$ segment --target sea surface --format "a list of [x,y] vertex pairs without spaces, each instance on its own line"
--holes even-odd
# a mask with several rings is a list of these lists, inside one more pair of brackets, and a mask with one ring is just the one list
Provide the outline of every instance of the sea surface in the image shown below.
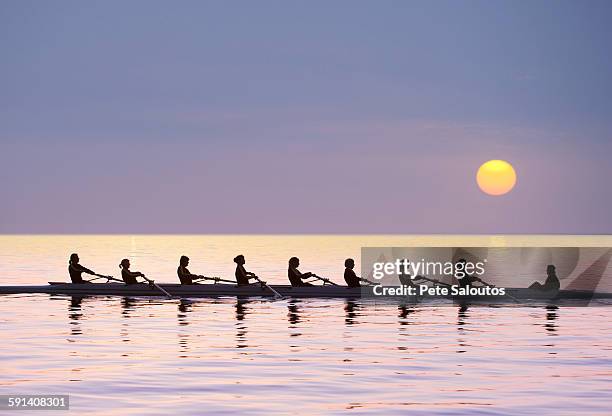
[[[0,295],[0,394],[70,394],[70,414],[107,415],[249,414],[256,415],[292,414],[531,415],[556,414],[612,415],[612,304],[604,302],[590,307],[574,306],[570,303],[463,307],[435,303],[414,306],[341,299],[266,300],[254,298],[184,299],[57,296],[57,295]],[[355,257],[358,266],[361,246],[392,246],[612,246],[611,236],[82,236],[74,236],[0,236],[0,285],[43,284],[50,280],[67,280],[67,263],[70,253],[79,252],[82,264],[102,274],[119,275],[118,262],[125,256],[132,260],[132,270],[140,270],[159,282],[175,282],[178,256],[185,254],[191,258],[190,270],[196,274],[232,277],[234,255],[245,254],[248,268],[273,283],[285,283],[287,258],[300,256],[302,268],[341,281],[344,258]],[[6,414],[65,414],[61,412],[20,411]]]

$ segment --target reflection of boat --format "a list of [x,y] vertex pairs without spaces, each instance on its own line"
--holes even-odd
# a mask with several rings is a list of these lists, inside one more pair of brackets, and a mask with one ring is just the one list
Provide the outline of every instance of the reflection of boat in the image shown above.
[[[147,284],[95,283],[75,284],[59,282],[51,282],[47,285],[31,286],[0,286],[0,294],[38,293],[78,295],[154,296],[166,296],[160,290]],[[517,300],[560,299],[581,299],[612,298],[612,293],[608,293],[579,290],[563,290],[549,292],[538,290],[519,288],[506,288],[505,295],[457,296],[447,296],[439,295],[418,297],[420,302],[432,299],[475,300],[508,302]],[[238,286],[229,284],[201,284],[191,285],[169,284],[159,284],[173,296],[186,298],[197,297],[235,296],[244,297],[271,297],[275,295],[269,288],[261,285]],[[294,287],[287,285],[272,285],[272,287],[282,295],[287,297],[304,298],[362,298],[407,300],[402,296],[376,296],[372,285],[359,288],[350,288],[343,286],[316,286]]]

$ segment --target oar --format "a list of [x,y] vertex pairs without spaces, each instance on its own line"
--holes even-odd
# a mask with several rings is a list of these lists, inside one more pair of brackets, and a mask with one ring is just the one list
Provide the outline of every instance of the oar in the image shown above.
[[311,277],[313,277],[324,282],[324,286],[327,283],[332,285],[335,286],[339,286],[339,285],[333,282],[326,278],[321,277],[314,274],[312,274]]
[[215,283],[220,282],[230,283],[234,284],[237,282],[229,280],[220,278],[221,277],[212,277],[202,276],[198,276],[198,278],[193,280],[205,280],[214,281]]
[[172,298],[172,295],[163,288],[154,282],[153,280],[149,279],[143,275],[140,276],[163,293],[170,299]]
[[98,274],[94,274],[94,276],[98,276],[97,277],[93,279],[87,280],[87,282],[92,282],[99,279],[105,279],[107,280],[106,284],[107,283],[110,281],[123,282],[124,281],[116,279],[111,276],[107,276]]
[[98,277],[91,279],[85,281],[88,282],[93,282],[99,279],[105,278],[108,282],[107,276],[100,275],[96,274],[93,275]]
[[361,278],[360,276],[359,281],[360,281],[364,283],[367,283],[371,285],[378,285],[381,283],[377,283],[372,281],[365,278]]
[[[509,298],[518,303],[521,303],[521,301],[515,297],[507,293],[505,293],[505,296],[509,297]],[[481,279],[479,279],[480,282],[486,286],[488,286],[493,288],[497,287],[494,285],[486,282]]]
[[440,285],[446,286],[447,287],[451,287],[452,285],[442,282],[438,280],[429,278],[420,275],[416,275],[414,280],[418,279],[428,281],[435,284]]
[[[434,279],[430,279],[419,275],[415,277],[418,278],[437,284],[442,285],[449,287],[452,287],[452,285],[444,283]],[[518,303],[520,303],[520,300],[519,300],[513,296],[506,293],[505,296],[506,296]],[[490,284],[480,279],[479,280],[480,282],[486,286],[495,287],[495,285]]]
[[261,280],[258,276],[255,275],[251,276],[261,284],[272,291],[275,295],[276,298],[283,298],[283,295],[282,295],[276,290],[274,288],[267,284],[267,282]]

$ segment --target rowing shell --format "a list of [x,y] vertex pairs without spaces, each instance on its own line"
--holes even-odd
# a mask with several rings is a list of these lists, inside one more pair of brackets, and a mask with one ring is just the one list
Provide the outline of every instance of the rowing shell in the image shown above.
[[[61,282],[49,282],[49,285],[29,286],[0,286],[0,294],[12,294],[35,293],[76,295],[157,296],[164,296],[161,291],[147,284],[95,283],[76,284]],[[551,292],[520,288],[506,288],[507,296],[469,296],[463,297],[425,296],[411,299],[421,301],[430,299],[477,300],[507,302],[518,299],[525,300],[568,299],[612,299],[612,293],[605,293],[588,291],[566,290]],[[174,297],[219,297],[226,296],[249,297],[272,297],[276,294],[267,287],[255,284],[246,286],[240,286],[228,284],[199,284],[191,285],[169,284],[159,284]],[[384,297],[375,295],[372,286],[366,286],[359,288],[349,288],[345,286],[318,286],[294,287],[287,285],[270,285],[283,296],[298,298],[335,298],[408,299],[404,297]]]

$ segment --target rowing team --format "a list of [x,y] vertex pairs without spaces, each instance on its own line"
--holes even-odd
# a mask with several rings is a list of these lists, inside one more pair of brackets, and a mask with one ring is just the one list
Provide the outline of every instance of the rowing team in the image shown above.
[[[291,257],[288,263],[288,278],[291,285],[295,287],[313,285],[304,279],[312,278],[326,283],[336,284],[327,279],[310,272],[301,273],[297,268],[301,265],[298,257]],[[218,278],[211,278],[193,274],[188,270],[189,260],[188,256],[181,256],[177,270],[178,277],[182,285],[191,285],[200,280],[209,280],[231,282]],[[262,281],[256,274],[247,271],[245,267],[246,261],[244,255],[239,255],[234,258],[236,265],[235,276],[237,285],[241,286],[251,284],[250,279],[267,286],[266,282]],[[69,273],[73,283],[88,283],[81,277],[83,273],[113,280],[112,278],[98,274],[80,264],[78,254],[74,253],[70,256],[69,265]],[[150,284],[154,284],[153,280],[148,279],[143,273],[130,270],[130,259],[123,259],[119,265],[123,282],[129,285],[139,283],[137,278],[141,277]],[[547,265],[547,279],[543,285],[536,281],[528,288],[542,291],[559,290],[560,282],[556,274],[555,265]],[[354,273],[355,261],[350,258],[345,260],[344,278],[348,287],[360,287],[362,282],[372,285],[376,283],[358,276]],[[412,286],[420,280],[440,285],[450,286],[442,282],[419,275],[412,278],[408,275],[400,275],[399,278],[402,285]],[[463,287],[470,286],[477,282],[487,286],[494,286],[476,277],[467,275],[459,280],[459,285]],[[465,263],[465,258],[458,261]]]
[[[292,286],[312,286],[312,284],[304,279],[312,278],[322,281],[325,283],[332,283],[327,279],[310,272],[301,273],[298,269],[300,262],[298,257],[292,257],[289,261],[288,274],[288,278]],[[73,253],[70,257],[68,270],[72,283],[85,283],[90,282],[82,279],[82,274],[84,273],[108,279],[110,277],[101,275],[81,265],[79,257],[77,253]],[[192,274],[188,269],[189,259],[187,256],[181,256],[177,270],[177,274],[181,284],[186,285],[196,284],[198,280],[208,280],[225,281],[218,278],[209,278],[199,275]],[[239,255],[234,258],[236,265],[235,276],[237,285],[241,286],[251,284],[251,279],[263,284],[259,277],[252,272],[247,271],[245,267],[246,261],[244,255]],[[141,283],[136,279],[140,277],[150,283],[154,282],[147,278],[144,273],[130,270],[131,265],[129,259],[123,259],[119,265],[123,282],[127,284],[134,284]],[[345,260],[345,267],[344,278],[348,287],[360,287],[362,282],[373,284],[366,279],[357,276],[354,271],[355,264],[354,260],[349,258]]]

